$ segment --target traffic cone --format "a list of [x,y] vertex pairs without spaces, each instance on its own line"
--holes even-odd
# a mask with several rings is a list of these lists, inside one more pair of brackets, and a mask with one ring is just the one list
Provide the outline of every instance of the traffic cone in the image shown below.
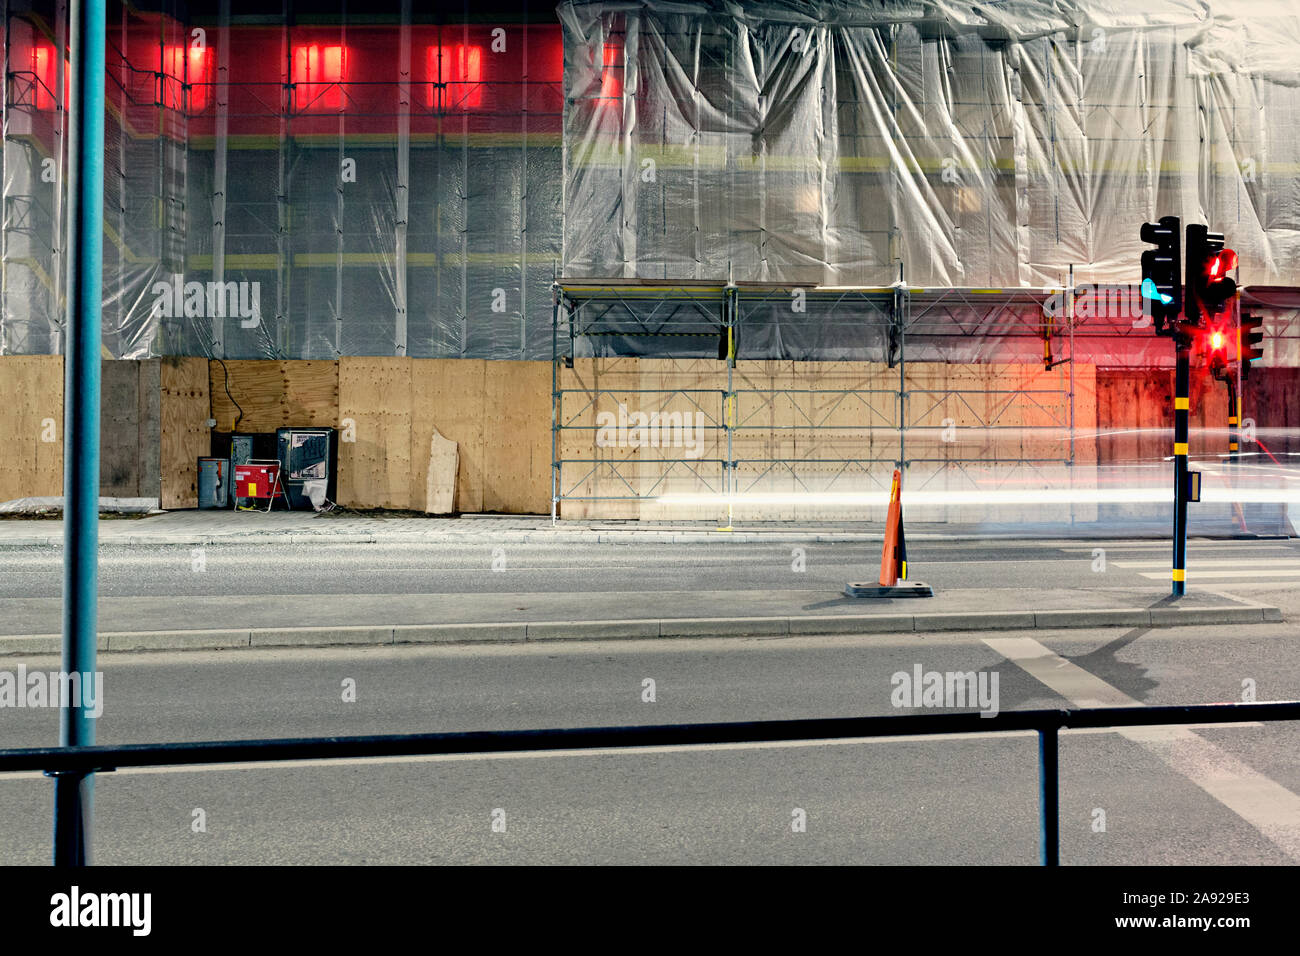
[[901,511],[901,472],[895,469],[893,476],[881,557],[880,573],[877,584],[851,583],[846,586],[845,593],[851,597],[933,597],[932,587],[919,582],[907,582],[907,563],[905,541]]
[[902,563],[900,556],[901,530],[901,472],[896,469],[893,476],[890,499],[887,513],[884,543],[882,548],[880,573],[878,582],[881,587],[892,587],[897,584]]

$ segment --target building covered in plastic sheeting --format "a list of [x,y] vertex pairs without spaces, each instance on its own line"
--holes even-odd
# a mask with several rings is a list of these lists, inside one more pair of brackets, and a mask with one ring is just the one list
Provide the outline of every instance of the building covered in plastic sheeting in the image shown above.
[[1072,263],[1081,282],[1130,282],[1138,269],[1140,223],[1168,214],[1210,223],[1228,234],[1242,257],[1245,283],[1295,285],[1300,279],[1293,189],[1299,156],[1296,43],[1300,36],[1300,5],[1293,3],[1108,2],[651,4],[562,4],[568,90],[565,267],[568,274],[801,281],[833,286],[890,284],[902,265],[907,283],[928,287],[1049,286],[1063,282]]
[[[283,13],[227,0],[218,4],[110,6],[107,46],[104,298],[105,348],[119,358],[180,354],[249,358],[332,359],[342,355],[520,357],[550,354],[551,283],[559,266],[561,230],[562,49],[552,6],[532,15],[515,5],[459,4],[450,20],[406,2],[360,6],[285,4]],[[61,351],[61,240],[66,27],[49,0],[30,7],[8,0],[5,18],[8,85],[4,121],[4,297],[0,353],[40,353]]]
[[[1138,272],[1138,224],[1167,214],[1212,224],[1240,252],[1242,285],[1297,286],[1300,5],[1263,2],[1003,2],[562,3],[557,7],[466,4],[436,13],[407,1],[321,9],[287,2],[277,15],[226,0],[206,4],[114,6],[109,12],[105,203],[104,348],[114,357],[334,358],[353,355],[549,359],[555,278],[693,280],[862,286],[1049,289],[1075,283],[1134,283]],[[62,352],[66,11],[59,0],[6,0],[1,353]],[[776,310],[740,340],[742,357],[849,357],[811,312]],[[1156,342],[1150,334],[1117,338],[1108,360],[1138,364]],[[969,347],[948,360],[983,355]]]

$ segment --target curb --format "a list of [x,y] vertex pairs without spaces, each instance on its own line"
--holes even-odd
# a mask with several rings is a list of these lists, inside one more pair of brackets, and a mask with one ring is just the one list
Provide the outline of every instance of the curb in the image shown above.
[[[270,628],[172,631],[106,632],[99,634],[100,651],[219,650],[242,648],[364,646],[493,642],[506,643],[581,640],[710,637],[777,637],[836,634],[885,634],[905,632],[992,631],[1102,627],[1163,627],[1283,622],[1279,608],[1259,605],[1188,608],[1054,610],[1031,612],[962,612],[856,615],[522,622],[341,627]],[[0,655],[59,654],[61,649],[61,635],[0,636]]]
[[[176,532],[132,534],[99,539],[103,546],[202,546],[256,544],[271,538],[278,544],[456,544],[461,543],[604,544],[730,542],[753,544],[772,543],[776,544],[793,543],[817,544],[840,543],[881,544],[884,533],[819,531],[747,531],[721,532],[705,530],[495,530],[483,528],[452,532],[388,531],[362,532],[261,532],[213,534]],[[957,534],[913,533],[908,536],[913,541],[968,542],[1027,539],[1026,534],[1002,533]],[[63,534],[0,537],[0,550],[34,547],[63,547]],[[1052,536],[1051,540],[1085,541],[1165,539],[1131,532],[1122,535]],[[1211,536],[1207,540],[1223,540]]]
[[[470,532],[431,534],[416,532],[365,533],[286,533],[273,535],[276,544],[400,544],[517,543],[591,544],[682,543],[728,541],[742,543],[881,543],[883,534],[825,532],[810,534],[787,532],[661,532],[639,531],[600,532],[546,532],[524,531],[490,532]],[[100,540],[101,546],[213,546],[225,544],[256,544],[266,539],[267,534],[130,535]],[[62,547],[63,537],[24,536],[0,539],[0,550],[33,547]],[[967,539],[944,535],[912,535],[913,539],[951,541]],[[972,536],[971,540],[986,540]]]

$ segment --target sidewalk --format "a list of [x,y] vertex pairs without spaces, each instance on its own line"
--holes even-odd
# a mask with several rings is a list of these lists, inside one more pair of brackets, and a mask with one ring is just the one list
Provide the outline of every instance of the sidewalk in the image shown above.
[[[866,640],[901,633],[955,631],[1007,631],[1056,628],[1147,627],[1257,623],[1283,620],[1279,609],[1211,593],[1192,593],[1176,602],[1147,588],[1045,589],[947,589],[928,599],[855,600],[831,591],[635,591],[576,593],[383,594],[246,596],[233,603],[228,596],[100,598],[100,647],[105,651],[471,642],[500,642],[724,636],[774,637],[827,634],[862,634]],[[58,598],[20,600],[22,617],[49,623],[35,635],[1,621],[0,654],[56,653],[60,647]],[[295,627],[266,627],[268,620],[294,621]]]
[[[521,515],[465,515],[460,517],[319,515],[304,511],[257,513],[216,510],[187,510],[153,514],[145,517],[105,519],[98,524],[100,544],[121,546],[200,545],[249,542],[273,536],[278,543],[463,543],[479,537],[495,543],[597,543],[718,541],[759,542],[879,542],[883,538],[881,522],[737,522],[731,532],[720,531],[714,522],[650,522],[594,520],[566,520],[553,524],[549,516]],[[972,524],[907,522],[908,540],[1074,539],[1093,540],[1148,538],[1167,540],[1171,532],[1168,522],[1127,522],[1075,524]],[[0,519],[0,548],[63,546],[62,519]],[[1189,532],[1229,537],[1233,529],[1194,525]]]

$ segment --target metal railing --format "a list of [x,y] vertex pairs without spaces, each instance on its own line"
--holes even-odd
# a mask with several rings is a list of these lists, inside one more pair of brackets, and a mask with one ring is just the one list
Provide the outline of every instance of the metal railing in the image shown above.
[[218,741],[0,750],[0,774],[39,771],[52,776],[82,777],[128,767],[231,764],[235,763],[608,749],[915,736],[1037,732],[1039,756],[1040,862],[1047,866],[1059,866],[1059,734],[1060,730],[1300,720],[1300,701],[1285,701],[1168,706],[1006,711],[987,717],[975,712],[860,717],[606,727]]

